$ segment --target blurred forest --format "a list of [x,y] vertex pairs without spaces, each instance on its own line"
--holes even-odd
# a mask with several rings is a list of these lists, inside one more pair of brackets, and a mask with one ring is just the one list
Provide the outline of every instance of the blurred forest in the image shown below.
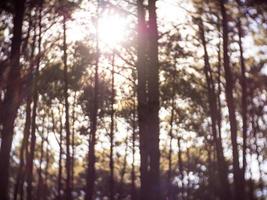
[[267,200],[267,4],[265,0],[78,0],[0,0],[0,191],[0,200],[196,200]]

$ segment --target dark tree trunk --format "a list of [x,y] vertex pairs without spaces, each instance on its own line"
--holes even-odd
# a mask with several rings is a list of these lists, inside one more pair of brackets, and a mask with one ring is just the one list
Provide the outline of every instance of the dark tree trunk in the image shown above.
[[40,200],[41,200],[43,196],[42,197],[44,186],[43,173],[42,164],[44,160],[44,144],[46,140],[47,142],[48,138],[48,132],[45,138],[45,135],[44,137],[45,132],[44,128],[45,124],[44,119],[42,125],[43,125],[42,132],[41,150],[41,152],[39,160],[38,178],[38,181],[36,195],[37,193],[36,197],[40,198]]
[[135,91],[133,97],[134,98],[133,102],[133,111],[132,128],[132,158],[131,175],[131,200],[135,200],[137,199],[136,194],[136,187],[135,180],[136,182],[135,165],[135,157],[136,139],[136,103],[135,101],[136,95]]
[[185,199],[185,194],[184,196],[185,191],[184,186],[184,167],[182,157],[181,142],[181,137],[178,136],[177,140],[178,152],[178,166],[179,172],[181,179],[181,187],[180,189],[181,195],[177,194],[182,197],[180,198],[183,200]]
[[186,199],[191,199],[191,182],[189,174],[190,176],[190,161],[191,163],[190,154],[190,147],[187,147],[186,152],[186,157],[187,157],[186,159],[188,163],[187,162],[186,169],[187,182],[186,187]]
[[[168,174],[167,178],[168,190],[168,199],[170,200],[174,199],[172,188],[172,180],[171,182],[172,174],[172,157],[173,149],[172,151],[173,134],[173,125],[174,121],[175,101],[175,92],[174,88],[172,88],[172,92],[171,107],[170,127],[169,134],[169,146],[168,163]],[[175,80],[174,78],[173,81]]]
[[40,196],[41,196],[41,199],[47,200],[48,198],[48,180],[49,170],[48,172],[50,159],[49,149],[48,134],[47,132],[46,145],[47,143],[46,148],[46,158],[45,156],[46,166],[44,172],[44,182],[42,192]]
[[31,96],[29,95],[27,99],[26,108],[26,119],[24,129],[24,135],[20,151],[20,162],[18,172],[14,189],[14,200],[17,200],[17,198],[19,191],[23,189],[22,187],[23,187],[25,169],[25,151],[28,146],[28,142],[30,133],[31,119]]
[[34,86],[33,105],[32,119],[32,123],[31,127],[32,127],[31,133],[30,148],[30,152],[27,160],[27,200],[32,200],[33,198],[33,165],[35,152],[36,140],[36,128],[37,130],[36,120],[37,110],[38,94],[36,82],[37,76],[35,78]]
[[73,191],[74,189],[74,182],[75,170],[74,172],[75,164],[75,111],[76,101],[77,95],[76,97],[76,93],[75,91],[73,104],[72,117],[72,145],[71,143],[72,149],[72,154],[71,158],[72,156],[71,169],[71,185]]
[[[60,125],[59,132],[60,136],[59,143],[59,153],[58,170],[58,175],[57,186],[58,184],[57,191],[58,189],[57,194],[57,200],[61,200],[62,198],[61,194],[62,188],[62,159],[63,149],[62,145],[63,137],[63,126],[61,118],[60,119]],[[58,108],[59,110],[61,109],[59,108]]]
[[124,187],[123,189],[124,183],[124,179],[126,172],[127,164],[128,148],[129,145],[128,140],[128,134],[125,140],[125,153],[124,155],[122,168],[120,172],[119,190],[118,191],[119,195],[118,199],[123,199],[123,195],[124,191],[123,192]]
[[32,200],[33,196],[33,189],[32,185],[33,179],[33,165],[35,153],[36,137],[36,131],[37,127],[36,122],[37,113],[38,99],[39,95],[38,94],[38,83],[37,85],[39,78],[39,71],[41,59],[41,54],[42,34],[42,1],[41,1],[39,6],[38,19],[38,25],[39,29],[38,38],[38,53],[36,67],[34,74],[33,87],[33,105],[31,131],[30,151],[27,160],[27,200]]
[[145,21],[146,9],[142,0],[137,0],[138,22],[138,34],[137,57],[137,62],[138,84],[137,88],[138,106],[138,117],[140,140],[140,144],[141,164],[140,168],[141,174],[141,200],[149,199],[154,200],[161,199],[160,183],[159,178],[159,161],[160,157],[159,146],[159,118],[158,114],[159,110],[159,77],[158,54],[158,42],[157,21],[155,0],[148,0],[148,22]]
[[68,72],[67,57],[67,53],[66,34],[66,17],[64,14],[63,19],[63,50],[64,56],[63,54],[64,72],[64,91],[65,111],[65,120],[66,140],[66,175],[67,173],[66,182],[66,189],[65,193],[66,197],[66,200],[71,200],[72,198],[71,179],[71,165],[70,146],[70,138],[71,134],[70,132],[69,115],[69,111],[68,92]]
[[232,71],[230,67],[230,61],[228,53],[228,31],[229,33],[228,26],[228,19],[224,1],[220,0],[220,4],[222,19],[222,24],[223,46],[223,56],[224,66],[226,85],[225,89],[226,97],[226,101],[228,109],[229,115],[230,126],[231,136],[232,148],[233,162],[234,184],[234,199],[244,199],[244,187],[242,179],[242,170],[240,169],[239,160],[239,156],[237,138],[237,127],[236,114],[235,112],[236,110],[234,102],[234,95],[233,97],[234,87],[233,76]]
[[158,49],[158,34],[157,23],[156,4],[156,0],[149,0],[148,8],[149,18],[149,22],[148,20],[149,27],[148,31],[149,35],[149,45],[148,54],[149,58],[148,89],[148,112],[147,114],[149,131],[148,129],[148,139],[147,143],[149,150],[149,172],[150,194],[150,200],[158,200],[162,199],[161,195],[160,182],[160,174],[159,170],[160,162],[159,139],[159,105],[160,107],[159,100],[159,72]]
[[9,184],[8,186],[9,178],[10,154],[13,137],[14,122],[16,117],[20,102],[20,50],[22,39],[22,27],[24,15],[25,5],[25,0],[17,0],[15,3],[15,13],[13,22],[14,26],[13,31],[13,35],[11,47],[10,66],[10,73],[8,73],[8,79],[7,89],[3,104],[1,111],[0,121],[2,125],[0,156],[1,160],[0,165],[0,199],[5,200],[9,199]]
[[[30,118],[28,126],[26,132],[24,132],[25,142],[25,155],[26,163],[23,167],[23,173],[19,180],[20,182],[18,186],[18,188],[20,195],[20,200],[23,200],[24,198],[24,186],[25,180],[28,172],[28,168],[29,150],[29,140],[31,132],[32,116],[32,106],[31,106],[32,102],[33,88],[33,83],[31,79],[28,84],[29,84],[29,90],[27,96],[28,94],[28,100],[26,100],[31,102],[26,102],[30,104],[26,106],[30,106],[30,108],[25,108],[31,110],[28,114],[26,110],[26,118],[28,117]],[[30,67],[30,71],[34,71],[34,65],[35,67],[34,61],[34,57],[36,46],[36,40],[37,34],[36,27],[36,23],[34,22],[33,26],[34,32],[33,41],[31,45]],[[34,73],[32,73],[32,76],[34,76]],[[14,193],[14,199],[15,197],[16,193],[15,195]]]
[[201,18],[199,22],[199,27],[200,37],[204,52],[204,73],[206,78],[208,94],[209,113],[211,118],[211,120],[212,134],[215,146],[216,153],[218,161],[218,170],[221,186],[220,196],[222,200],[226,200],[231,199],[231,194],[230,185],[228,181],[228,168],[223,154],[223,150],[221,138],[218,134],[217,129],[217,115],[218,111],[217,106],[217,101],[215,87],[211,69],[209,61],[209,57],[207,49],[204,26]]
[[[88,165],[86,175],[86,179],[85,200],[93,200],[94,191],[96,174],[95,173],[95,164],[96,158],[95,154],[96,136],[97,126],[98,108],[99,78],[99,73],[98,75],[99,67],[99,48],[98,27],[98,22],[97,20],[96,29],[96,60],[95,67],[94,88],[94,92],[93,111],[90,117],[90,129],[89,138],[88,159]],[[99,3],[98,1],[97,10],[97,19],[99,15]]]
[[[246,165],[247,165],[246,161],[247,141],[247,131],[248,127],[247,120],[247,115],[248,103],[247,98],[248,94],[247,90],[247,86],[246,69],[245,62],[243,54],[243,43],[242,41],[243,33],[241,21],[239,18],[237,24],[239,40],[238,41],[240,52],[240,58],[241,74],[241,78],[242,98],[242,105],[241,103],[242,109],[241,113],[242,115],[242,119],[243,127],[242,125],[243,143],[243,164],[242,175],[243,185],[245,186],[246,184],[245,179]],[[243,196],[246,197],[246,195]]]
[[138,120],[140,140],[140,155],[141,159],[140,168],[141,178],[140,176],[141,181],[140,196],[141,200],[149,199],[148,180],[147,181],[148,176],[147,167],[148,167],[147,158],[148,160],[147,140],[147,136],[148,124],[146,115],[147,113],[147,93],[146,89],[147,81],[146,68],[147,64],[146,57],[147,35],[147,30],[145,18],[145,8],[143,4],[143,0],[137,0],[138,18],[138,29],[137,52],[137,74],[138,78],[137,93],[138,104],[137,106],[138,116]]
[[115,54],[113,51],[112,59],[112,63],[111,86],[111,92],[112,90],[111,99],[111,114],[110,135],[110,153],[109,158],[110,176],[110,184],[109,182],[110,190],[110,200],[114,200],[114,162],[113,158],[114,144],[114,116],[115,112],[114,108],[115,98],[114,78],[114,73],[115,73],[114,69],[115,61]]
[[260,199],[263,200],[264,200],[264,186],[263,173],[264,173],[261,166],[262,164],[260,159],[261,155],[260,157],[261,154],[258,142],[258,134],[257,134],[260,130],[259,122],[259,118],[255,112],[252,116],[252,129],[254,140],[255,151],[257,158],[257,162],[259,170],[259,188],[262,194]]

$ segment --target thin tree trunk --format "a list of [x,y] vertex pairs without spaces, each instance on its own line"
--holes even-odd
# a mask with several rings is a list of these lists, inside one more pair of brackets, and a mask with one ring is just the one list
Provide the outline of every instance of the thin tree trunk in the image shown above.
[[[255,149],[257,158],[258,165],[259,171],[259,189],[260,189],[262,194],[264,194],[264,189],[263,172],[261,166],[260,155],[260,151],[258,143],[257,132],[260,130],[258,122],[259,121],[258,118],[254,112],[254,114],[252,120],[252,128],[254,140]],[[264,200],[264,195],[262,195],[260,199],[263,200]]]
[[[218,188],[214,187],[213,183],[215,179],[214,179],[216,172],[215,173],[212,167],[213,166],[212,159],[212,153],[210,152],[214,151],[212,147],[214,146],[210,144],[210,143],[206,136],[205,138],[206,144],[207,144],[205,148],[207,152],[208,156],[207,157],[208,175],[208,189],[209,197],[208,195],[207,200],[210,200],[216,198],[217,194],[217,189]],[[220,197],[220,194],[219,195]]]
[[[237,24],[239,40],[238,41],[240,52],[240,58],[241,74],[241,78],[242,98],[242,119],[243,127],[242,125],[243,143],[243,162],[242,177],[244,187],[246,183],[245,181],[246,165],[247,165],[246,161],[247,141],[247,131],[248,127],[247,122],[247,114],[248,102],[247,98],[248,94],[247,90],[247,86],[246,69],[245,62],[243,54],[243,43],[242,41],[243,33],[241,21],[239,18]],[[243,196],[246,197],[246,195]]]
[[178,164],[179,172],[181,179],[181,199],[184,200],[185,198],[184,191],[185,193],[184,184],[184,169],[182,157],[181,142],[181,137],[178,136],[177,142],[178,150]]
[[186,173],[187,179],[186,192],[187,196],[186,194],[186,199],[189,199],[187,200],[191,199],[191,195],[190,197],[191,192],[191,188],[190,173],[190,159],[191,161],[190,156],[190,147],[187,147],[186,152],[187,162],[187,166],[186,166],[187,168]]
[[73,191],[74,189],[74,182],[75,170],[74,172],[75,164],[75,114],[76,98],[76,93],[75,91],[73,103],[72,118],[72,145],[71,143],[72,147],[72,159],[71,166],[72,164],[71,171],[71,186]]
[[228,109],[229,114],[230,128],[231,135],[232,149],[233,162],[234,182],[234,199],[244,199],[244,187],[242,179],[242,170],[240,169],[239,160],[239,156],[237,138],[237,129],[236,112],[235,114],[236,109],[235,107],[233,94],[234,90],[234,85],[232,71],[230,67],[230,61],[228,53],[228,31],[229,33],[228,26],[228,19],[224,1],[220,0],[220,6],[222,18],[223,50],[223,56],[224,66],[226,85],[225,91],[226,95],[226,101]]
[[35,81],[34,86],[33,106],[32,123],[31,127],[32,127],[31,133],[30,148],[30,153],[28,157],[27,168],[27,200],[32,200],[33,198],[33,185],[32,187],[33,181],[33,165],[35,152],[36,140],[36,132],[35,134],[37,127],[36,123],[37,107],[38,95],[36,83],[36,79]]
[[47,132],[46,145],[47,143],[46,150],[46,166],[44,172],[44,181],[42,193],[41,195],[42,199],[47,200],[48,198],[48,177],[49,173],[48,169],[49,169],[50,156],[49,151],[49,147],[48,134]]
[[[62,120],[60,117],[60,125],[59,132],[60,136],[59,143],[59,155],[58,168],[58,172],[57,187],[58,185],[57,190],[58,190],[57,193],[57,200],[61,200],[62,199],[61,195],[62,187],[62,159],[63,149],[62,145],[63,137],[63,127]],[[53,113],[52,116],[53,117],[54,117]],[[59,110],[61,109],[59,108],[58,108]]]
[[[94,103],[92,115],[90,118],[91,124],[91,129],[89,135],[88,163],[87,174],[86,173],[87,178],[86,179],[85,200],[93,200],[95,181],[95,159],[96,161],[95,153],[96,135],[97,127],[98,107],[99,79],[98,75],[99,67],[99,53],[100,55],[99,48],[98,27],[98,21],[96,23],[96,61],[95,68],[94,89],[94,100],[93,105]],[[98,20],[99,14],[99,0],[97,2],[97,20]]]
[[133,112],[132,129],[132,158],[131,175],[131,200],[136,200],[136,186],[135,182],[136,178],[135,169],[135,159],[136,137],[136,102],[135,100],[136,94],[134,91],[133,99],[134,97],[133,104]]
[[41,59],[40,57],[41,53],[42,36],[42,1],[41,1],[39,6],[38,25],[39,28],[38,33],[39,31],[38,38],[38,54],[36,68],[34,76],[33,85],[33,105],[31,131],[30,151],[29,156],[28,154],[27,169],[27,200],[32,200],[33,196],[32,192],[33,172],[33,164],[35,151],[36,139],[36,131],[37,127],[36,122],[37,113],[38,99],[39,95],[38,94],[38,88],[37,83],[39,79],[39,71]]
[[36,193],[38,194],[35,196],[40,197],[42,196],[40,196],[41,192],[42,188],[43,190],[43,180],[42,169],[42,165],[44,157],[44,144],[45,140],[44,133],[44,120],[42,124],[43,125],[43,129],[42,133],[43,131],[41,138],[42,136],[41,145],[41,152],[39,162],[38,176],[37,191]]
[[66,140],[66,175],[67,173],[66,182],[66,200],[71,200],[72,198],[71,179],[71,165],[70,146],[70,139],[71,133],[70,133],[69,114],[68,89],[68,72],[67,57],[67,53],[66,34],[66,17],[64,14],[63,19],[63,51],[64,75],[64,91],[65,111],[65,120]]
[[221,138],[218,136],[217,129],[217,120],[216,122],[218,110],[217,109],[217,105],[216,101],[217,101],[215,89],[214,82],[212,75],[211,66],[210,68],[209,58],[205,36],[205,32],[204,27],[202,20],[200,18],[199,25],[200,37],[204,52],[204,73],[206,78],[208,94],[209,112],[211,119],[212,134],[213,136],[218,162],[218,171],[222,189],[220,192],[220,196],[222,200],[226,200],[231,199],[231,196],[230,185],[228,181],[228,171],[226,162],[223,154],[223,150]]
[[[254,155],[253,147],[255,138],[254,135],[254,118],[253,111],[252,113],[251,111],[249,116],[251,116],[250,119],[251,126],[252,128],[249,140],[248,140],[250,143],[249,147],[250,151],[250,160],[252,160]],[[248,199],[251,200],[255,200],[255,187],[253,177],[252,167],[250,165],[249,171],[250,175],[249,184],[249,190],[248,194],[249,192]],[[251,98],[249,103],[252,103]]]
[[[172,190],[172,184],[171,180],[172,176],[172,156],[173,150],[172,150],[173,132],[173,124],[174,120],[175,102],[175,92],[174,88],[172,88],[172,92],[171,107],[170,127],[169,134],[169,145],[168,164],[168,175],[167,179],[168,187],[168,199],[170,200],[174,199],[173,193]],[[173,81],[175,80],[174,78]]]
[[124,183],[124,179],[126,172],[127,164],[128,148],[129,145],[128,140],[128,134],[125,140],[125,144],[126,146],[125,148],[125,152],[123,160],[123,165],[120,173],[121,177],[120,175],[119,189],[118,191],[119,195],[118,199],[123,199],[122,196]]
[[[20,188],[18,188],[20,195],[20,199],[23,200],[24,198],[24,187],[25,177],[27,174],[27,164],[29,156],[29,139],[31,132],[31,128],[32,118],[31,120],[32,114],[32,110],[31,106],[33,99],[32,101],[33,89],[33,84],[32,80],[30,80],[29,85],[29,94],[28,98],[30,98],[30,102],[28,102],[31,110],[30,113],[27,114],[30,116],[26,116],[26,118],[29,117],[30,119],[30,121],[27,128],[27,134],[25,131],[24,136],[26,141],[25,142],[25,154],[26,164],[24,167],[22,176],[21,176],[19,181],[22,182],[17,186]],[[31,46],[30,65],[30,70],[33,71],[34,71],[34,56],[36,48],[36,44],[37,32],[36,27],[37,29],[37,24],[35,20],[33,24],[33,29],[34,33],[33,40]],[[34,76],[34,73],[31,74]]]
[[112,63],[111,86],[111,92],[112,90],[111,99],[111,114],[110,135],[110,153],[109,158],[110,176],[110,184],[109,182],[110,190],[110,200],[114,200],[114,162],[113,158],[114,144],[114,116],[115,112],[114,108],[115,98],[114,78],[114,73],[115,73],[114,69],[115,61],[115,54],[113,51],[112,59]]
[[28,145],[29,136],[30,134],[31,116],[31,96],[30,94],[27,98],[26,109],[26,119],[24,129],[24,135],[20,151],[20,162],[18,172],[14,189],[14,200],[17,200],[18,192],[23,188],[21,188],[23,184],[24,174],[23,176],[25,162],[24,157],[25,159],[25,151]]

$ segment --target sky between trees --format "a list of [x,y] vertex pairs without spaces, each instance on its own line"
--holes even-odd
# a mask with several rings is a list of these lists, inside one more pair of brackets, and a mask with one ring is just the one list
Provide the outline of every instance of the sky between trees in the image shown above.
[[174,0],[30,0],[2,0],[0,4],[0,189],[0,200],[33,200],[37,199],[48,200],[104,199],[115,200],[129,199],[134,200],[263,200],[267,195],[266,159],[267,97],[267,62],[267,3],[263,0],[192,0],[188,1]]

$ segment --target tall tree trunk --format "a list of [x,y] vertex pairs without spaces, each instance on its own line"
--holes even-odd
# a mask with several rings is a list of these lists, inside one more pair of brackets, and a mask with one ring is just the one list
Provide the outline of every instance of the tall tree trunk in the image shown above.
[[114,108],[115,98],[114,78],[114,73],[115,73],[114,69],[115,61],[115,52],[113,52],[112,59],[112,63],[111,86],[111,92],[112,90],[111,99],[111,114],[110,135],[110,153],[109,158],[110,176],[110,184],[109,182],[110,190],[110,200],[114,200],[114,162],[113,158],[114,144],[114,116],[115,112]]
[[159,110],[159,75],[158,52],[158,36],[157,25],[156,4],[156,0],[148,0],[148,21],[146,24],[146,12],[143,0],[137,0],[138,24],[138,34],[137,57],[137,62],[138,84],[137,90],[138,102],[138,117],[140,140],[140,144],[141,164],[140,168],[141,174],[141,200],[151,199],[152,200],[156,200],[161,199],[159,169],[159,161],[160,157],[159,146],[159,118],[158,114]]
[[[58,171],[57,188],[57,200],[61,200],[62,198],[61,194],[62,188],[62,163],[63,147],[63,143],[62,145],[63,139],[63,127],[62,120],[60,117],[60,125],[59,132],[60,136],[59,143],[59,156],[58,167]],[[59,110],[61,109],[59,108],[58,108]]]
[[128,140],[128,134],[125,140],[125,153],[123,159],[123,163],[122,168],[120,172],[119,190],[118,191],[119,196],[118,199],[123,199],[122,193],[123,195],[124,178],[126,173],[127,163],[128,149],[129,145]]
[[[171,180],[172,176],[172,157],[173,149],[172,151],[173,134],[173,124],[174,120],[175,102],[175,92],[174,88],[172,88],[172,92],[171,107],[170,127],[169,134],[169,145],[168,164],[168,174],[167,178],[168,190],[168,199],[170,200],[174,199],[173,193],[172,190],[172,184]],[[175,80],[174,78],[173,81]]]
[[[136,93],[134,90],[134,92],[133,99],[134,97],[133,104],[133,111],[132,128],[132,158],[131,175],[131,200],[136,200],[136,186],[135,182],[136,178],[135,169],[135,157],[136,139],[136,103],[135,99],[136,97]],[[134,89],[135,91],[135,88]]]
[[191,191],[191,187],[190,172],[190,161],[191,163],[190,154],[190,147],[187,147],[186,152],[187,162],[186,169],[187,167],[186,172],[186,177],[187,181],[186,188],[186,199],[191,199],[191,195],[190,197]]
[[181,179],[181,199],[184,200],[185,198],[185,194],[184,196],[185,191],[184,186],[184,167],[182,157],[181,142],[181,138],[179,135],[177,139],[178,153],[178,166],[179,172]]
[[216,153],[218,161],[218,170],[221,186],[220,196],[222,200],[231,199],[231,196],[230,185],[228,181],[228,168],[224,157],[222,143],[221,138],[222,137],[218,136],[217,129],[217,112],[218,114],[217,107],[217,101],[215,87],[211,69],[209,61],[209,57],[207,49],[204,26],[201,18],[199,21],[199,27],[200,37],[204,52],[204,73],[206,78],[208,94],[209,113],[211,118],[211,121],[212,133],[215,146]]
[[8,73],[8,82],[7,89],[4,100],[3,105],[1,110],[0,121],[2,125],[0,156],[1,160],[0,165],[0,200],[9,200],[9,179],[10,153],[12,144],[14,127],[14,122],[16,117],[20,102],[20,92],[21,88],[20,83],[20,50],[22,39],[22,27],[24,15],[25,5],[25,0],[17,0],[15,3],[15,15],[13,21],[14,26],[13,31],[13,35],[11,47],[10,66],[10,73]]
[[[221,58],[221,39],[219,35],[218,53],[218,58],[217,75],[217,118],[216,118],[218,129],[218,136],[220,141],[222,141],[221,133],[222,119],[222,108],[220,96],[222,92],[221,81],[221,69],[222,65]],[[218,31],[220,34],[220,25],[218,25]]]
[[70,139],[71,133],[70,133],[69,114],[68,89],[68,73],[67,56],[67,52],[66,33],[66,17],[64,14],[63,19],[63,51],[64,75],[64,91],[65,111],[65,121],[66,141],[66,175],[67,173],[66,182],[66,190],[65,192],[66,196],[66,200],[71,200],[72,198],[71,179],[71,165],[70,146]]
[[49,173],[48,169],[49,169],[50,156],[49,151],[49,147],[48,134],[47,132],[46,145],[47,143],[46,148],[46,157],[45,155],[46,166],[44,172],[44,181],[43,188],[42,192],[40,196],[43,198],[41,199],[47,200],[48,198],[48,177]]
[[[27,200],[32,200],[33,198],[33,188],[32,184],[33,180],[33,165],[35,152],[36,140],[36,131],[37,127],[36,122],[37,108],[38,94],[36,82],[38,80],[35,80],[34,87],[33,106],[32,120],[32,124],[31,126],[32,128],[31,133],[30,148],[30,152],[28,157],[27,166]],[[34,78],[37,79],[37,76]]]
[[41,200],[41,198],[40,193],[41,195],[41,191],[43,188],[43,180],[42,169],[42,165],[44,157],[44,144],[45,140],[44,133],[44,120],[42,124],[43,125],[43,129],[42,133],[43,131],[41,138],[42,136],[41,145],[41,152],[39,160],[38,178],[37,188],[36,195],[37,193],[36,197],[40,197]]
[[[100,55],[99,49],[99,45],[98,26],[98,21],[96,23],[96,60],[95,67],[94,88],[94,98],[93,105],[94,103],[92,115],[90,117],[90,129],[89,138],[88,159],[88,164],[86,178],[85,200],[93,200],[95,181],[95,162],[96,158],[95,155],[96,135],[97,127],[98,107],[99,79],[98,75],[99,67],[99,53]],[[99,0],[97,2],[97,20],[98,20],[99,14]]]
[[[254,115],[252,109],[249,114],[251,126],[252,128],[249,140],[247,141],[251,142],[249,144],[250,156],[250,160],[252,160],[255,153],[253,147],[256,142],[255,142],[254,121]],[[249,171],[250,177],[248,183],[249,190],[248,193],[248,199],[251,200],[255,200],[255,186],[254,182],[253,177],[252,167],[250,165]],[[249,98],[249,103],[253,104],[252,103],[252,98]],[[255,147],[257,147],[256,145]]]
[[39,71],[41,59],[41,54],[42,34],[42,5],[43,7],[42,2],[41,0],[39,7],[38,18],[38,29],[39,27],[38,34],[38,54],[35,72],[34,71],[33,90],[33,105],[32,118],[31,131],[30,152],[27,159],[27,200],[32,200],[33,196],[32,192],[33,172],[33,164],[35,151],[36,139],[36,131],[37,127],[36,122],[37,113],[38,99],[39,95],[38,94],[38,85],[37,83],[39,79]]
[[160,163],[159,138],[159,105],[160,107],[159,100],[159,72],[158,49],[158,34],[157,23],[156,4],[156,0],[149,0],[148,4],[149,22],[148,20],[149,27],[148,31],[149,35],[149,47],[148,52],[149,58],[148,89],[148,114],[147,112],[149,130],[148,139],[149,144],[147,144],[149,149],[149,172],[150,194],[150,200],[158,200],[162,199],[161,195],[160,182],[160,173],[159,169]]
[[228,31],[229,33],[228,26],[228,19],[226,10],[224,0],[220,0],[220,6],[222,18],[223,52],[223,56],[224,66],[226,85],[225,89],[226,97],[226,101],[228,109],[229,115],[230,126],[231,136],[232,148],[233,162],[234,184],[234,199],[244,199],[244,187],[242,179],[242,170],[240,169],[239,160],[239,156],[237,140],[237,129],[236,112],[235,114],[236,109],[235,107],[233,94],[234,90],[234,85],[232,71],[230,67],[230,61],[228,53]]
[[[20,195],[20,200],[23,200],[24,198],[24,190],[25,176],[28,174],[27,169],[29,154],[29,140],[31,132],[31,127],[32,121],[31,116],[32,118],[32,110],[31,106],[33,99],[32,100],[33,90],[33,83],[30,79],[29,86],[28,90],[29,88],[28,97],[26,97],[30,99],[26,100],[31,102],[26,102],[30,104],[26,106],[30,106],[30,112],[28,113],[26,113],[26,119],[28,116],[29,120],[29,124],[26,126],[28,126],[24,133],[25,140],[25,153],[26,165],[22,167],[24,167],[22,176],[20,178],[20,184],[17,186],[20,188],[18,188]],[[34,33],[33,40],[31,46],[30,65],[30,70],[33,71],[34,71],[35,64],[34,63],[34,59],[36,47],[37,29],[37,20],[33,22],[33,29]],[[34,73],[31,74],[34,76]],[[14,198],[15,200],[15,195]]]
[[[247,141],[247,128],[248,130],[247,117],[248,102],[247,98],[248,94],[247,90],[247,86],[246,69],[245,62],[243,54],[243,43],[242,41],[243,33],[241,21],[239,18],[237,24],[239,40],[238,41],[240,53],[240,58],[241,74],[241,78],[242,98],[242,105],[241,103],[242,109],[242,119],[243,127],[242,125],[243,143],[243,159],[242,178],[243,184],[245,187],[246,183],[245,181],[246,165],[247,165],[246,161]],[[244,199],[246,196],[247,195],[244,195]]]
[[25,156],[25,151],[28,145],[29,136],[30,134],[31,116],[31,96],[30,94],[27,98],[26,109],[26,119],[24,129],[24,135],[20,151],[20,162],[18,172],[14,189],[14,195],[13,199],[16,200],[19,192],[22,188],[21,188],[23,184],[24,174]]
[[148,179],[148,171],[147,167],[148,165],[147,161],[148,157],[147,142],[147,135],[148,125],[146,116],[147,112],[147,94],[146,89],[147,81],[146,68],[147,62],[146,57],[147,35],[147,30],[145,18],[145,8],[143,4],[143,0],[137,0],[138,22],[138,28],[137,51],[137,73],[138,79],[137,92],[138,106],[137,104],[138,118],[140,144],[139,149],[140,147],[140,160],[141,158],[140,169],[141,177],[140,199],[143,200],[149,199],[148,182],[147,177]]
[[75,170],[74,172],[75,164],[75,111],[76,101],[77,95],[75,91],[74,97],[73,104],[72,108],[73,106],[72,115],[72,145],[71,143],[72,149],[72,154],[71,158],[72,156],[71,169],[71,186],[73,191],[74,189],[74,182]]
[[264,173],[261,166],[262,164],[260,160],[261,154],[260,156],[260,151],[258,141],[258,134],[257,134],[260,130],[259,121],[259,117],[255,115],[257,114],[255,112],[252,116],[252,128],[254,140],[254,143],[256,155],[257,161],[259,172],[259,188],[262,194],[260,199],[263,200],[264,200],[264,186],[263,173]]

